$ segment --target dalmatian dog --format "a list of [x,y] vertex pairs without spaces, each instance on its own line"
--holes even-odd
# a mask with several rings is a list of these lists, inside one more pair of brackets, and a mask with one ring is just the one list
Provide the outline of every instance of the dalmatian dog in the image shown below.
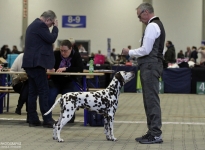
[[72,117],[74,113],[77,108],[82,108],[90,110],[95,111],[100,114],[103,114],[104,118],[104,132],[106,135],[106,139],[110,141],[114,141],[118,140],[114,137],[113,130],[114,116],[118,106],[118,100],[122,86],[133,78],[134,78],[135,74],[134,72],[130,72],[120,71],[115,74],[111,82],[107,88],[103,90],[101,90],[94,92],[73,92],[67,93],[63,95],[58,99],[56,101],[49,111],[44,114],[45,115],[49,114],[54,108],[57,104],[58,103],[60,103],[61,109],[60,117],[59,118],[57,122],[53,125],[53,138],[54,140],[58,140],[58,142],[63,142],[64,140],[60,138],[60,133],[63,127]]

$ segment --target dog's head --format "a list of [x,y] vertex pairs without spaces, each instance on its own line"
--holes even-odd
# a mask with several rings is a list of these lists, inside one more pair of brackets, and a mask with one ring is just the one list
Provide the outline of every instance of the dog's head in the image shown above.
[[115,74],[115,79],[116,77],[121,84],[122,85],[123,85],[128,82],[135,77],[135,73],[131,71],[131,72],[120,71]]

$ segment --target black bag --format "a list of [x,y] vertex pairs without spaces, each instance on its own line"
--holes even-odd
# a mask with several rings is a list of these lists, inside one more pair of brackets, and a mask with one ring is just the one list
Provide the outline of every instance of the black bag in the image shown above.
[[88,111],[88,124],[91,126],[104,126],[104,119],[103,115],[98,114],[94,111]]

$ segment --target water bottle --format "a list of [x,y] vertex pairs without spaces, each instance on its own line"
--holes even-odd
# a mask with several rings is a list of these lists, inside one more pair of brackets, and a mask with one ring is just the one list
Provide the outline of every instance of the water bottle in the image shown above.
[[93,62],[92,58],[89,63],[89,73],[93,73],[94,69]]

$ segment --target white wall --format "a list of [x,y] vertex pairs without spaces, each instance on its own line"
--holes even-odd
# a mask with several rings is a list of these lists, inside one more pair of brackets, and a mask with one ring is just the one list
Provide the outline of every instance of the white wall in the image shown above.
[[[58,39],[63,39],[71,37],[80,40],[91,40],[91,51],[96,53],[99,49],[105,54],[107,54],[107,38],[111,38],[111,47],[116,49],[117,53],[120,53],[122,48],[131,45],[133,49],[140,46],[139,40],[142,34],[142,26],[137,17],[135,9],[143,0],[69,0],[29,0],[29,6],[28,4],[29,11],[28,24],[30,24],[33,20],[41,15],[43,11],[51,9],[56,13],[59,21],[59,34]],[[199,47],[202,35],[202,0],[196,0],[198,1],[190,0],[153,0],[153,5],[155,9],[155,14],[160,17],[160,18],[164,24],[166,32],[166,40],[171,40],[174,44],[178,52],[181,49],[185,51],[186,47],[195,45]],[[20,37],[22,33],[22,0],[0,0],[0,47],[4,44],[8,44],[11,49],[12,45],[16,45],[20,48]],[[68,28],[62,28],[62,15],[86,15],[87,19],[87,28],[78,28],[74,29]],[[55,45],[57,45],[56,41]]]
[[153,0],[153,5],[155,9],[155,14],[159,16],[163,23],[166,31],[166,40],[168,40],[172,41],[175,46],[177,52],[182,49],[185,53],[187,46],[191,46],[189,47],[195,46],[199,47],[201,45],[202,35],[202,0]]

